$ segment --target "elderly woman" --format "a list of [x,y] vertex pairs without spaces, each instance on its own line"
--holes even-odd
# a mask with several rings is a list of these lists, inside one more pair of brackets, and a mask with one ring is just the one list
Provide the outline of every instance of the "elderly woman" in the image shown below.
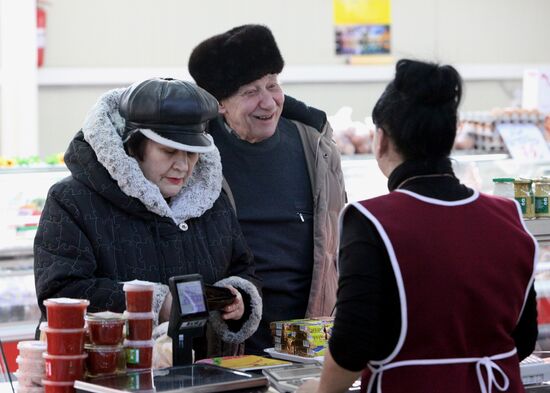
[[[153,309],[158,323],[168,320],[171,300],[167,284],[169,277],[194,273],[202,274],[205,283],[228,287],[236,296],[234,302],[218,312],[211,313],[210,326],[225,343],[240,344],[256,330],[261,316],[262,302],[256,286],[253,259],[227,197],[221,190],[222,172],[219,153],[207,131],[208,121],[218,115],[218,103],[213,96],[193,84],[173,79],[150,79],[123,89],[112,90],[103,95],[89,113],[82,129],[72,141],[65,155],[65,162],[72,175],[54,185],[49,192],[35,240],[35,276],[37,296],[44,317],[43,299],[55,297],[89,298],[91,312],[106,310],[121,312],[125,309],[125,298],[121,282],[137,279],[155,282]],[[208,352],[204,342],[196,344],[196,358],[228,352],[209,341]]]

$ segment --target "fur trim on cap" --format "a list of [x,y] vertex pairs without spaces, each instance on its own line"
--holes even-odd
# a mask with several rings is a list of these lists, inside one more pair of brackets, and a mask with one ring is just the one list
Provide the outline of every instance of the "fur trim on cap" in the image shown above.
[[272,33],[266,26],[249,24],[236,27],[224,33],[212,37],[199,44],[193,51],[190,57],[188,67],[190,73],[198,85],[216,97],[219,101],[232,95],[242,86],[270,74],[279,74],[284,66],[284,62]]
[[251,310],[249,318],[242,326],[240,330],[236,332],[232,332],[224,320],[222,319],[219,311],[211,311],[209,320],[213,329],[220,337],[225,342],[236,344],[240,344],[250,337],[258,329],[262,314],[262,300],[256,287],[249,281],[237,276],[232,276],[221,280],[214,284],[221,287],[230,285],[246,293],[250,298],[250,302],[249,306]]

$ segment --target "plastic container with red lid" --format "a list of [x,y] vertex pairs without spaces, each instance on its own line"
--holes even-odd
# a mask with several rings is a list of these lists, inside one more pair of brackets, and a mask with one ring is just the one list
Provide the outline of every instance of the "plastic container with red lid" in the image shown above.
[[44,393],[75,393],[74,385],[74,381],[69,381],[65,382],[59,381],[41,380],[44,388]]
[[132,280],[134,281],[125,282],[122,289],[125,291],[126,299],[126,309],[130,312],[152,312],[152,304],[153,294],[155,283],[138,280]]
[[90,343],[97,345],[119,345],[123,344],[124,337],[123,332],[126,321],[122,314],[106,311],[108,312],[88,313],[85,318],[88,326],[89,338]]
[[19,354],[22,358],[31,359],[37,359],[42,360],[42,353],[46,351],[46,342],[37,340],[30,340],[26,341],[21,341],[17,344],[17,348],[19,352]]
[[143,341],[152,339],[153,323],[154,316],[153,312],[140,313],[136,313],[125,311],[124,313],[124,317],[127,321],[127,339],[133,341]]
[[47,353],[53,355],[77,355],[82,354],[84,348],[85,334],[86,330],[85,328],[65,329],[58,329],[47,327],[41,327],[41,330],[45,333],[47,346]]
[[152,363],[154,340],[136,341],[129,340],[125,340],[124,345],[126,353],[126,364],[128,369],[149,369],[152,367]]
[[84,361],[89,355],[85,353],[80,355],[60,356],[62,355],[53,355],[45,353],[43,355],[45,362],[46,379],[50,381],[73,381],[77,379],[82,379],[84,372]]
[[61,298],[51,298],[44,300],[43,304],[46,308],[48,325],[51,328],[65,329],[76,328],[84,328],[84,317],[89,301],[85,299]]
[[126,355],[124,347],[122,345],[114,346],[100,346],[88,344],[84,347],[89,357],[86,360],[86,370],[88,376],[94,376],[112,374],[124,372],[126,369]]

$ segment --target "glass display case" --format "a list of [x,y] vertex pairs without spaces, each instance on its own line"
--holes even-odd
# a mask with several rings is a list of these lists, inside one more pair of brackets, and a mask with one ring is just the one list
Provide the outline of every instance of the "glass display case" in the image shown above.
[[0,237],[0,339],[7,345],[14,343],[21,339],[33,338],[40,315],[37,303],[34,283],[32,254],[33,250],[33,242],[42,209],[50,186],[70,173],[64,166],[32,167],[9,168],[0,168]]

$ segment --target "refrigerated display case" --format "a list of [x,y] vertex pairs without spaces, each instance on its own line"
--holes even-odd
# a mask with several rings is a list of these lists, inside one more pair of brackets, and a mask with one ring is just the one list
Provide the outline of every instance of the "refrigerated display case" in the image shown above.
[[0,168],[0,228],[0,337],[7,355],[8,364],[11,370],[16,370],[17,342],[24,339],[32,339],[40,317],[40,313],[36,299],[33,270],[33,242],[41,212],[50,186],[70,173],[64,166],[46,166],[38,167]]

